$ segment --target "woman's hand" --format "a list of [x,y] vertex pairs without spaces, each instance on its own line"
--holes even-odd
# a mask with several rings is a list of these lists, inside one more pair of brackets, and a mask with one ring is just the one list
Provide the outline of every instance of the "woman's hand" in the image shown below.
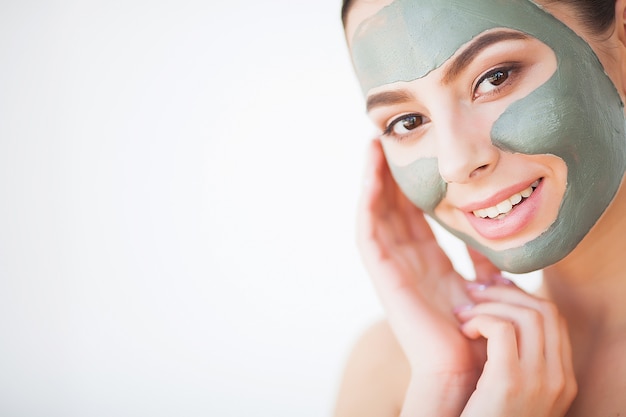
[[462,332],[471,339],[486,338],[488,358],[476,389],[462,413],[461,417],[500,417],[504,416],[519,417],[555,417],[565,415],[576,395],[577,387],[573,369],[571,349],[565,321],[561,318],[553,303],[530,296],[511,283],[505,285],[485,286],[474,286],[470,293],[478,304],[457,314],[462,323]]
[[[437,242],[421,211],[408,201],[394,181],[385,160],[379,141],[374,141],[371,146],[365,187],[359,209],[358,239],[360,252],[387,314],[389,322],[408,359],[414,376],[408,391],[404,410],[407,415],[459,415],[474,388],[486,360],[484,340],[472,340],[461,333],[454,313],[455,307],[471,303],[466,291],[466,282],[453,268],[452,264]],[[469,252],[476,261],[477,278],[483,282],[489,282],[498,269],[473,252]],[[441,405],[448,408],[437,409]]]

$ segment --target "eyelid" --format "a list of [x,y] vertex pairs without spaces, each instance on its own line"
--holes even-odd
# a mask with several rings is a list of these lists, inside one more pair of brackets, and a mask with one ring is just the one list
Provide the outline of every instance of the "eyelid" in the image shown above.
[[419,114],[412,112],[408,112],[394,117],[389,120],[385,125],[383,132],[384,135],[388,135],[392,133],[393,128],[396,124],[397,123],[406,118],[412,116],[419,116]]
[[[382,135],[396,141],[403,141],[409,137],[419,133],[422,129],[421,128],[429,121],[428,117],[427,117],[420,113],[416,112],[408,112],[394,117],[388,122],[383,130]],[[416,127],[403,134],[398,133],[394,131],[394,130],[398,123],[410,117],[415,117],[420,119],[420,124]]]
[[481,82],[485,80],[489,74],[498,71],[510,71],[519,69],[521,63],[517,61],[512,61],[510,62],[506,62],[500,63],[491,67],[487,70],[482,73],[477,79],[473,86],[473,91],[479,86]]
[[[523,68],[523,64],[518,61],[512,61],[499,64],[492,67],[480,75],[475,82],[472,87],[472,95],[474,95],[479,86],[494,72],[501,71],[509,73],[509,79],[507,79],[502,87],[504,88],[516,79]],[[496,90],[499,91],[500,89]]]

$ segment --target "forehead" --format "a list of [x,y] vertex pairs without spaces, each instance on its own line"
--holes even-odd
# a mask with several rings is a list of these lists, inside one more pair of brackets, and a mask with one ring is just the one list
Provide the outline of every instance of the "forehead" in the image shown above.
[[448,0],[353,0],[346,19],[345,32],[350,45],[357,30],[364,23],[386,13],[386,9],[401,9],[406,13],[424,16],[424,20],[439,8],[439,14],[447,14],[452,20],[456,16],[463,15],[467,18],[487,18],[495,22],[499,20],[507,21],[516,20],[524,20],[525,16],[520,14],[519,4],[527,5],[532,4],[534,8],[544,9],[532,0]]
[[400,81],[411,81],[422,77],[440,66],[457,52],[459,48],[481,33],[498,28],[512,29],[527,34],[542,41],[556,51],[555,44],[572,36],[571,30],[530,0],[409,0],[379,1],[357,0],[348,17],[347,34],[355,69],[364,93],[374,87]]
[[352,4],[349,10],[345,24],[345,32],[349,47],[351,47],[352,40],[355,32],[361,23],[377,13],[394,1],[395,0],[353,0]]

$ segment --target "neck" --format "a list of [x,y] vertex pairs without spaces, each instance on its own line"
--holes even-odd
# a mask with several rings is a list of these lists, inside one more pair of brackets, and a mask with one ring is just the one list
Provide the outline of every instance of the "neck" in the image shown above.
[[[626,215],[626,188],[623,183],[617,196],[596,225],[574,251],[560,262],[544,270],[543,295],[555,302],[569,324],[571,336],[574,342],[586,340],[588,345],[590,339],[602,340],[623,334],[626,329],[626,258]],[[590,338],[591,333],[598,337]]]

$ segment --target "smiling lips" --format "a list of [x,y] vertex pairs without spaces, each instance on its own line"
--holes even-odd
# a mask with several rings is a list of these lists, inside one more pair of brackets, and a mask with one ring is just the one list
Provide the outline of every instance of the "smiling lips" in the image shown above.
[[527,188],[515,194],[494,206],[473,211],[474,215],[479,218],[484,219],[488,218],[493,219],[500,219],[504,217],[518,204],[523,200],[531,195],[536,187],[538,186],[540,181],[537,180]]
[[[509,192],[513,193],[507,198],[507,190],[502,190],[499,194],[502,201],[492,206],[483,208],[469,207],[462,209],[471,227],[484,238],[494,240],[511,237],[528,227],[537,217],[541,210],[544,181],[540,178],[520,191],[514,192],[520,189],[516,185],[512,186]],[[488,201],[482,204],[493,204]],[[497,201],[494,197],[491,201]]]

